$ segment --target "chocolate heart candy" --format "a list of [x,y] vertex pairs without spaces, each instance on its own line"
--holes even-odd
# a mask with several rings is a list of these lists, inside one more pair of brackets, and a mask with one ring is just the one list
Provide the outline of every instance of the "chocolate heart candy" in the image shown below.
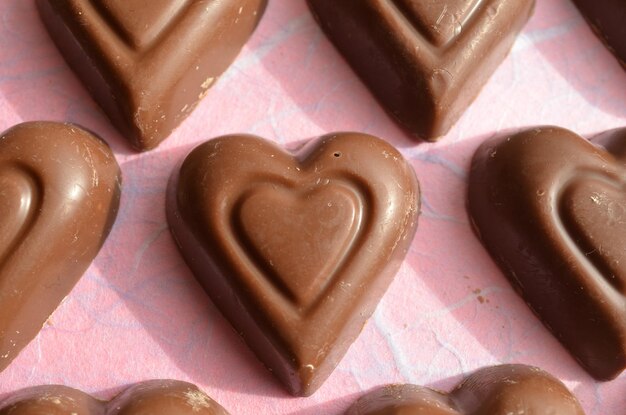
[[253,31],[264,11],[267,0],[225,0],[215,1],[193,0],[36,0],[41,16],[55,42],[65,58],[115,125],[138,150],[146,150],[155,147],[173,131],[190,113],[209,88],[233,61]]
[[18,392],[1,405],[0,415],[132,415],[228,415],[227,411],[194,385],[186,382],[167,380],[152,380],[135,385],[119,395],[108,403],[100,401],[81,391],[63,386],[56,385],[35,387]]
[[346,415],[407,415],[411,414],[436,415],[510,415],[514,414],[535,415],[585,415],[576,399],[562,383],[547,373],[537,368],[521,365],[503,365],[486,368],[478,371],[469,377],[455,389],[448,394],[413,385],[392,385],[373,392],[363,397],[349,409]]
[[294,395],[312,394],[330,374],[356,337],[400,266],[415,232],[419,207],[419,187],[412,168],[391,145],[375,137],[356,133],[342,133],[325,136],[312,142],[293,155],[260,138],[251,136],[231,136],[214,139],[194,149],[171,179],[167,203],[170,228],[189,266],[213,300],[257,355]]
[[509,51],[517,35],[529,18],[534,7],[535,0],[306,0],[323,30],[390,115],[411,133],[424,139],[434,140],[444,135],[459,118]]
[[469,213],[478,235],[511,282],[543,322],[593,376],[599,379],[612,379],[626,367],[626,319],[624,295],[626,291],[626,197],[624,191],[626,184],[626,129],[609,132],[602,138],[610,152],[595,146],[573,133],[557,127],[542,127],[485,142],[477,151],[473,159],[469,187]]
[[18,125],[0,135],[0,370],[4,369],[37,334],[48,318],[70,291],[95,257],[110,231],[118,209],[120,193],[120,172],[119,167],[109,147],[96,137],[74,125],[45,122],[34,122]]

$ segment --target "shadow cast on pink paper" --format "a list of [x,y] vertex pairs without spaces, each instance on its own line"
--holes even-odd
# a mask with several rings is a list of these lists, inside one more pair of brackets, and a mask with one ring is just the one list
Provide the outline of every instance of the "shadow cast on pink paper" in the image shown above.
[[0,91],[14,111],[14,114],[5,114],[0,123],[6,123],[3,128],[10,128],[9,119],[15,123],[23,121],[45,120],[75,123],[93,131],[104,138],[112,147],[116,154],[133,154],[131,148],[112,126],[109,121],[65,62],[52,41],[39,17],[34,1],[14,1],[0,7],[0,17],[4,26],[0,33]]
[[[100,272],[103,283],[115,292],[126,309],[130,311],[141,327],[159,346],[173,364],[187,375],[187,380],[197,384],[256,395],[281,396],[286,395],[276,381],[257,359],[215,307],[191,273],[179,252],[170,234],[165,215],[165,193],[170,174],[192,147],[186,146],[161,152],[153,151],[122,164],[124,179],[122,204],[114,229],[106,246],[107,252],[101,253],[94,265]],[[159,377],[158,371],[151,377]]]
[[[548,2],[538,2],[536,16],[527,29],[527,37],[546,60],[584,99],[594,106],[609,114],[620,117],[626,117],[626,72],[619,64],[617,60],[593,32],[576,7],[571,1],[560,0]],[[622,89],[614,86],[622,84]]]

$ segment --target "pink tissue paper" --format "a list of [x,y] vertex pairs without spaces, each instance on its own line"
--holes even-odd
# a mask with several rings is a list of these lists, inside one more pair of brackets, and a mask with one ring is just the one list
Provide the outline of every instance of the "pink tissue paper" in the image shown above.
[[[357,398],[370,389],[388,383],[413,383],[447,390],[465,375],[488,364],[513,363],[535,364],[554,374],[576,393],[588,415],[620,414],[626,412],[626,374],[610,382],[596,382],[581,368],[519,298],[474,235],[465,208],[468,168],[474,150],[483,140],[511,128],[550,124],[565,127],[585,136],[626,124],[626,73],[596,37],[569,0],[538,0],[535,13],[510,53],[466,113],[444,139],[434,144],[413,141],[394,124],[322,33],[303,0],[272,0],[258,29],[235,62],[186,121],[156,150],[141,154],[133,152],[109,122],[62,59],[39,19],[33,1],[3,0],[0,5],[0,131],[27,120],[73,121],[100,134],[112,146],[124,173],[122,204],[113,231],[93,264],[33,342],[0,375],[0,396],[31,385],[55,383],[78,388],[107,399],[130,383],[153,378],[173,378],[194,382],[234,414],[270,414],[287,415],[340,414]],[[330,378],[311,398],[292,398],[253,355],[196,282],[176,248],[165,220],[164,193],[171,170],[192,147],[215,136],[239,132],[257,134],[284,145],[338,130],[355,130],[381,136],[400,149],[416,170],[424,194],[418,231],[408,256],[371,319]]]

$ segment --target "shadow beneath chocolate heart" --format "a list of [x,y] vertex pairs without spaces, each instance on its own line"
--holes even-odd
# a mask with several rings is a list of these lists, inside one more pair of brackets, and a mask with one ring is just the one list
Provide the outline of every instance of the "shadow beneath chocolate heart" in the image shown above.
[[[537,2],[535,16],[526,31],[526,42],[531,42],[547,61],[577,93],[594,106],[609,114],[622,118],[626,112],[626,73],[616,59],[595,34],[572,2],[562,0],[549,2]],[[566,16],[557,21],[551,16]],[[538,28],[535,22],[541,22],[545,25]],[[546,21],[554,24],[546,27]],[[624,85],[621,89],[615,85]]]
[[2,5],[1,15],[3,24],[0,29],[0,93],[6,100],[10,108],[6,109],[0,119],[0,131],[20,122],[32,120],[45,120],[76,123],[104,138],[117,154],[133,154],[134,152],[112,125],[65,62],[40,20],[34,1],[6,1]]
[[[142,368],[153,368],[133,376],[129,380],[151,378],[179,378],[196,384],[210,394],[212,388],[249,394],[282,397],[286,395],[277,382],[256,358],[216,308],[191,273],[179,252],[169,231],[165,215],[165,193],[170,174],[193,146],[186,146],[162,151],[153,151],[123,163],[124,186],[121,206],[117,221],[105,248],[94,264],[104,284],[116,293],[122,306],[130,312],[140,327],[132,328],[148,334],[162,352],[161,356],[140,356],[157,360],[142,362]],[[133,360],[127,354],[124,359]],[[171,371],[172,363],[177,370]],[[89,307],[99,308],[90,303]]]

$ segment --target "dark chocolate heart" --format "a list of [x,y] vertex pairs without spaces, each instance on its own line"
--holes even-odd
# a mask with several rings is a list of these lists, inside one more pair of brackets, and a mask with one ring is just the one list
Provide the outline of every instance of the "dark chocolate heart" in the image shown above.
[[262,361],[282,380],[294,395],[308,395],[315,391],[332,371],[358,334],[392,279],[408,249],[416,228],[419,205],[419,188],[412,169],[397,150],[379,138],[355,133],[344,133],[326,136],[312,142],[294,156],[256,136],[230,136],[211,140],[192,151],[172,179],[167,202],[170,227],[188,264],[213,300]]
[[0,415],[179,415],[228,415],[227,411],[194,385],[186,382],[167,380],[153,380],[137,384],[122,393],[109,402],[100,401],[81,391],[63,386],[54,385],[36,387],[20,391],[15,394],[0,405]]
[[117,212],[120,193],[120,169],[110,149],[100,140],[76,126],[63,124],[39,122],[22,124],[7,131],[0,137],[0,295],[1,300],[0,325],[0,370],[4,369],[37,334],[48,318],[70,291],[94,258],[108,235]]
[[500,415],[512,415],[516,414],[533,415],[585,415],[577,400],[561,382],[549,374],[537,368],[521,365],[503,365],[482,369],[473,374],[448,394],[413,385],[392,385],[373,392],[363,397],[349,409],[346,415]]
[[573,133],[556,127],[542,127],[485,142],[477,151],[473,161],[469,187],[469,213],[481,240],[535,313],[591,374],[598,379],[614,379],[626,366],[626,320],[624,292],[626,277],[626,218],[624,214],[626,177],[622,148],[626,139],[626,129],[610,132],[606,137],[614,154],[595,146]]

